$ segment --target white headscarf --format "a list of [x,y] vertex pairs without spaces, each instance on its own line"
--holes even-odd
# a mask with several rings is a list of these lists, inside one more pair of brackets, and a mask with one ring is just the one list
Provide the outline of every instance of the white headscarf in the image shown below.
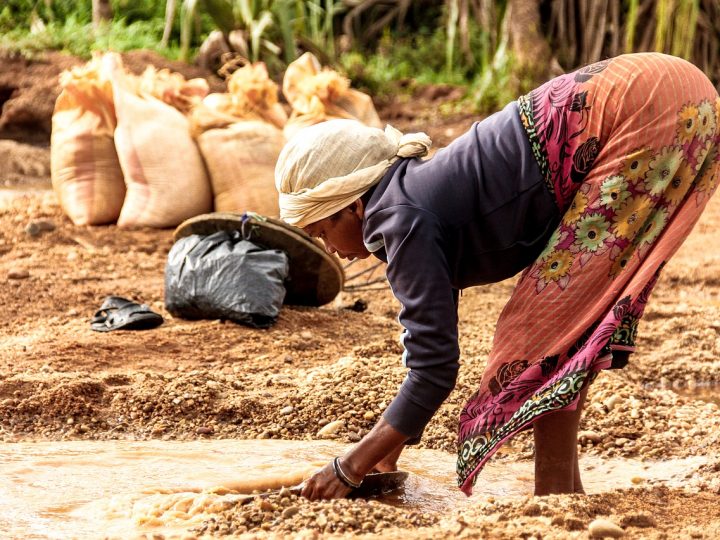
[[384,130],[369,127],[355,120],[338,119],[323,122],[301,130],[287,143],[279,156],[275,171],[275,182],[279,195],[280,217],[289,224],[299,227],[303,227],[327,217],[346,207],[359,198],[382,178],[391,165],[400,158],[426,156],[432,141],[425,133],[404,134],[388,125]]

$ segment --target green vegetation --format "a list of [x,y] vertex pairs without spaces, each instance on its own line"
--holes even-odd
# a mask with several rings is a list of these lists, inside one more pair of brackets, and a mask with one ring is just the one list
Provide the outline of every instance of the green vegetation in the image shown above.
[[[136,49],[147,49],[154,50],[170,58],[179,58],[179,49],[177,44],[166,48],[160,44],[164,27],[163,12],[158,13],[157,2],[134,0],[116,0],[113,4],[115,18],[94,28],[91,19],[91,1],[47,0],[38,1],[22,0],[8,0],[0,10],[0,47],[30,56],[48,49],[61,51],[87,58],[96,50],[113,50],[121,52]],[[212,23],[207,21],[206,33],[212,29]]]
[[[286,66],[306,50],[315,53],[323,63],[344,71],[358,85],[377,95],[409,91],[419,84],[453,84],[467,87],[465,109],[469,105],[485,111],[501,106],[554,72],[550,67],[569,69],[624,52],[655,50],[682,56],[698,64],[716,83],[720,78],[720,2],[714,0],[625,0],[621,2],[579,2],[575,0],[296,0],[105,0],[113,12],[107,21],[93,20],[93,5],[103,4],[103,0],[5,0],[0,8],[0,47],[30,54],[54,48],[87,58],[94,50],[151,49],[171,58],[191,59],[196,56],[205,65],[217,65],[225,52],[248,61],[265,61],[274,77],[279,77]],[[528,43],[527,35],[512,36],[521,30],[514,13],[536,13],[542,44],[551,54],[540,70],[526,61],[534,56],[536,43]],[[527,49],[518,51],[518,42]]]
[[148,20],[129,23],[121,19],[96,30],[91,23],[84,22],[79,18],[72,15],[62,22],[52,21],[37,27],[32,31],[22,28],[15,28],[0,35],[0,47],[21,52],[30,56],[47,49],[58,50],[82,57],[87,58],[96,50],[115,50],[121,52],[136,49],[153,49],[170,58],[179,58],[178,47],[165,48],[158,45],[163,31],[162,21]]
[[411,79],[420,84],[465,84],[469,81],[468,73],[459,66],[447,65],[444,53],[446,40],[444,29],[438,28],[432,31],[423,29],[413,36],[403,37],[394,36],[388,29],[382,36],[375,51],[367,52],[355,50],[341,56],[340,62],[352,80],[360,83],[374,92],[381,91],[394,81]]

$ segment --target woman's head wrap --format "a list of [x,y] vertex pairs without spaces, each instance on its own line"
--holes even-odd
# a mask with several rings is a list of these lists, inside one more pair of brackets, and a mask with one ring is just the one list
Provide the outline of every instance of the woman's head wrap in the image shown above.
[[382,178],[391,165],[400,158],[419,157],[426,155],[431,144],[430,138],[424,133],[414,133],[405,135],[388,125],[384,130],[369,127],[355,120],[338,119],[323,122],[301,130],[287,143],[279,156],[275,171],[275,182],[279,195],[280,217],[289,224],[299,227],[303,227],[327,217],[346,207],[359,198]]

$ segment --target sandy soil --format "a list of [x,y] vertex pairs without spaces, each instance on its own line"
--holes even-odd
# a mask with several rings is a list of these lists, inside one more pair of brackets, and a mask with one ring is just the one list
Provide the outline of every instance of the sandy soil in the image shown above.
[[[172,243],[170,231],[77,227],[64,218],[48,183],[41,156],[18,160],[33,173],[10,183],[33,191],[0,191],[0,386],[0,438],[3,442],[78,439],[315,438],[320,427],[339,418],[345,422],[334,438],[353,443],[371,428],[404,377],[398,342],[397,304],[388,290],[343,294],[331,305],[319,309],[284,307],[276,326],[264,331],[216,321],[184,321],[170,317],[163,306],[163,268]],[[279,496],[267,503],[228,509],[195,533],[212,535],[298,532],[309,538],[337,533],[379,534],[384,537],[453,538],[588,538],[588,526],[597,517],[609,519],[634,538],[720,538],[720,411],[717,405],[679,395],[675,390],[720,381],[720,256],[716,238],[720,200],[716,197],[678,255],[667,265],[640,329],[639,351],[625,370],[602,373],[591,389],[582,425],[581,455],[647,459],[661,467],[663,459],[705,455],[709,461],[689,476],[684,488],[640,484],[634,489],[608,490],[589,496],[570,496],[491,501],[453,514],[411,514],[394,507],[362,502],[310,502]],[[428,427],[422,446],[454,452],[457,413],[480,379],[496,320],[514,284],[510,281],[464,291],[460,305],[463,364],[457,388]],[[89,318],[109,293],[145,301],[167,318],[165,323],[154,331],[101,334],[90,331]],[[456,135],[474,119],[463,117],[432,122],[427,129],[442,142]],[[495,459],[531,460],[532,442],[525,433],[512,441],[514,450]],[[405,129],[429,120],[426,113],[397,118]],[[346,309],[360,299],[369,305],[364,313]],[[28,225],[43,221],[42,231]]]

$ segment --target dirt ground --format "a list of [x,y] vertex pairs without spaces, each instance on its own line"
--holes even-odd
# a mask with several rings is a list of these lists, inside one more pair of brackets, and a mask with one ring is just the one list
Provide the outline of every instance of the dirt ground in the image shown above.
[[[1,158],[0,188],[0,378],[0,438],[3,442],[81,439],[95,439],[316,438],[319,428],[334,420],[345,420],[336,438],[347,443],[359,440],[371,427],[392,398],[405,373],[400,360],[398,305],[388,290],[341,294],[333,304],[318,309],[284,306],[276,326],[261,331],[225,322],[175,320],[163,307],[163,269],[172,241],[170,231],[73,226],[63,215],[49,186],[41,136],[39,146],[18,145],[16,140],[0,140],[0,156],[16,156],[13,169]],[[639,350],[625,370],[602,373],[591,389],[581,428],[581,468],[583,455],[643,459],[660,468],[666,459],[705,455],[707,462],[689,475],[682,488],[640,482],[632,489],[607,488],[603,493],[491,501],[451,514],[411,514],[399,508],[361,501],[309,502],[288,497],[224,511],[194,533],[218,536],[248,532],[256,535],[298,533],[307,538],[337,534],[379,535],[396,538],[587,538],[589,524],[599,516],[622,526],[629,538],[720,538],[720,407],[676,392],[720,382],[720,250],[717,246],[720,197],[716,197],[676,257],[667,266],[640,327]],[[512,280],[464,291],[460,304],[462,368],[456,389],[428,427],[421,446],[454,453],[458,412],[480,380],[497,318],[512,289]],[[165,323],[153,331],[100,334],[90,331],[89,319],[106,296],[113,293],[143,301],[165,316]],[[442,145],[460,133],[474,118],[436,119],[421,105],[402,104],[383,114],[404,129],[422,126]],[[514,451],[494,459],[532,460],[532,440],[524,433],[512,442]],[[0,116],[0,137],[11,137],[11,124]],[[19,140],[36,143],[27,134],[42,124],[31,123]],[[348,310],[358,299],[368,303],[367,311]],[[4,60],[0,88],[9,79]],[[40,234],[29,224],[45,221]]]

